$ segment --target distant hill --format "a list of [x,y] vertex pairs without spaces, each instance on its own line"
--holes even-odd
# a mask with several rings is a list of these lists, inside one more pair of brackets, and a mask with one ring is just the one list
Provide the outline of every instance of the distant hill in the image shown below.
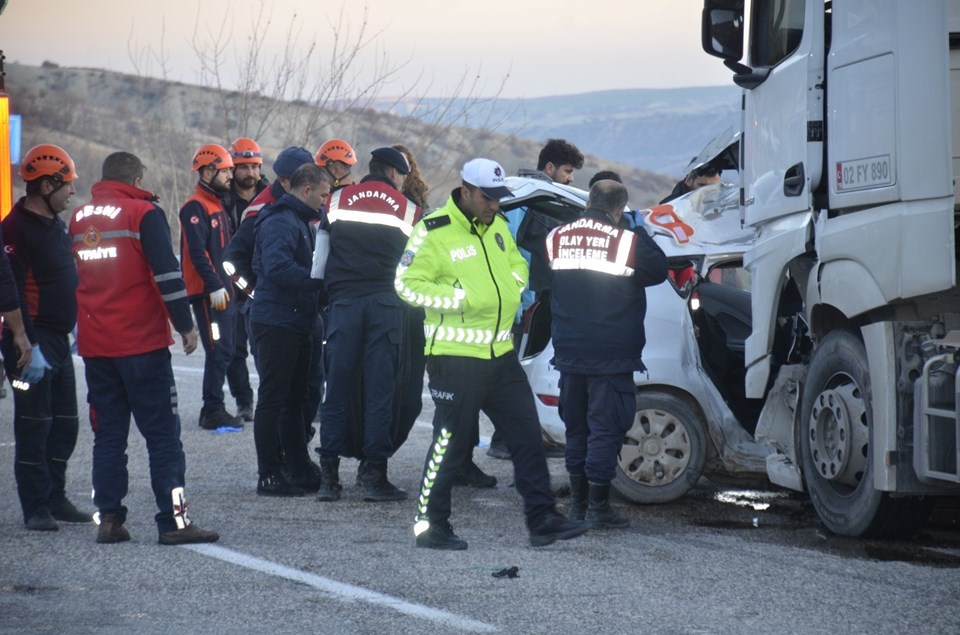
[[499,99],[474,108],[469,116],[463,116],[458,107],[446,108],[443,116],[437,115],[440,100],[430,99],[378,100],[374,106],[392,113],[430,120],[456,117],[460,125],[495,124],[496,130],[541,143],[549,137],[565,138],[575,144],[584,152],[638,168],[675,176],[681,175],[684,167],[710,140],[728,127],[739,128],[740,88],[731,86],[664,89],[639,89],[607,91],[529,99]]
[[[41,142],[62,145],[75,160],[80,178],[74,204],[81,204],[89,195],[89,187],[98,179],[103,158],[111,152],[122,149],[137,153],[148,166],[144,187],[158,194],[177,235],[176,214],[197,180],[190,168],[192,154],[200,144],[214,142],[227,146],[237,136],[253,136],[264,150],[267,177],[275,177],[269,167],[277,153],[287,145],[301,145],[313,152],[328,138],[346,138],[356,149],[360,159],[354,175],[365,175],[370,149],[399,142],[411,148],[431,189],[430,206],[442,205],[450,190],[459,183],[459,168],[467,159],[485,155],[500,161],[511,175],[522,167],[533,167],[542,142],[449,123],[433,124],[371,108],[334,110],[320,110],[302,102],[280,102],[262,97],[96,69],[62,67],[49,63],[39,66],[8,64],[6,85],[13,111],[23,115],[23,150]],[[622,174],[634,207],[646,207],[671,190],[674,179],[590,153],[576,184],[585,186],[589,176],[599,170],[614,170]]]

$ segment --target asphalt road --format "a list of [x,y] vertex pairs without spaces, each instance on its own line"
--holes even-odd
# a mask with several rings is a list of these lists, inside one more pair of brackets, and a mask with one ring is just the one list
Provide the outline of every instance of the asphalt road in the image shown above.
[[[776,489],[731,489],[706,482],[676,504],[639,508],[617,500],[618,509],[633,521],[628,530],[589,533],[582,538],[538,549],[528,546],[519,497],[512,486],[512,465],[477,452],[478,464],[501,481],[495,490],[455,490],[453,524],[470,545],[466,552],[416,550],[413,540],[414,494],[429,439],[430,400],[410,438],[390,464],[391,479],[412,494],[406,503],[364,504],[353,481],[357,462],[345,459],[340,473],[347,486],[339,503],[257,497],[252,425],[239,433],[215,434],[198,428],[203,354],[174,356],[187,461],[187,494],[191,519],[222,534],[216,545],[176,547],[158,546],[143,438],[131,432],[129,515],[130,544],[97,545],[94,525],[63,525],[58,532],[29,532],[23,526],[13,478],[12,398],[0,402],[0,633],[330,633],[341,634],[498,632],[509,633],[928,633],[960,633],[960,527],[955,510],[939,509],[917,537],[907,543],[846,540],[826,535],[805,498]],[[80,438],[68,472],[68,493],[77,504],[89,508],[92,434],[86,422],[82,361],[77,363],[81,416]],[[549,460],[555,486],[565,483],[562,460]],[[493,573],[516,566],[518,577],[494,577]]]

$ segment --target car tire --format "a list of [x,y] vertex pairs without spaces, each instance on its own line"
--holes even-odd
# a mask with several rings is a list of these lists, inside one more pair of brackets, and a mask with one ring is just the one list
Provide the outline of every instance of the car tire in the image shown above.
[[902,537],[910,535],[927,515],[929,503],[921,498],[895,498],[875,488],[873,474],[871,389],[866,350],[860,338],[849,330],[836,330],[825,336],[815,351],[803,388],[799,436],[804,480],[815,510],[826,528],[834,534],[859,537]]
[[637,398],[637,408],[633,425],[626,435],[620,453],[613,485],[617,492],[627,500],[640,504],[662,504],[678,499],[697,483],[703,471],[706,455],[706,428],[702,416],[684,400],[676,396],[661,391],[639,391]]

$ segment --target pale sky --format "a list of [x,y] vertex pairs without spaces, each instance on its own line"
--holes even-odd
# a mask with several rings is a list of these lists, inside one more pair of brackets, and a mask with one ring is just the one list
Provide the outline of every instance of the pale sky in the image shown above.
[[195,31],[207,44],[215,41],[222,26],[225,45],[223,71],[229,82],[235,82],[238,52],[248,46],[254,23],[266,24],[258,59],[265,68],[284,53],[291,24],[299,34],[289,46],[295,57],[306,57],[310,41],[316,41],[314,57],[318,68],[327,68],[333,52],[333,27],[343,13],[341,42],[355,42],[366,17],[366,38],[372,41],[350,68],[360,73],[360,84],[367,82],[378,62],[399,70],[379,91],[380,95],[451,96],[463,78],[478,78],[473,95],[529,98],[613,89],[729,85],[732,77],[719,60],[703,53],[699,43],[701,0],[406,0],[261,0],[177,0],[144,2],[140,0],[10,0],[0,19],[0,45],[8,61],[40,65],[45,59],[65,66],[92,67],[124,72],[138,71],[148,75],[161,76],[160,64],[150,58],[150,52],[165,52],[168,79],[200,84],[200,64],[192,44]]

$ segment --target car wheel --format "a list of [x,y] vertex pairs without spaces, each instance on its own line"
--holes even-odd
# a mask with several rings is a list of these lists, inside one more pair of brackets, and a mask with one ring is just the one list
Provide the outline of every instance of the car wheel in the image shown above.
[[703,471],[706,455],[706,438],[704,421],[700,415],[683,400],[667,393],[652,391],[641,391],[637,398],[637,409],[632,427],[625,435],[613,484],[616,490],[629,501],[642,504],[657,504],[677,500],[696,484]]
[[863,342],[851,331],[837,330],[824,337],[813,356],[804,385],[799,432],[804,480],[813,505],[826,528],[835,534],[853,536],[896,537],[910,534],[925,516],[926,502],[915,498],[894,498],[874,487],[873,471],[871,390],[866,351]]

